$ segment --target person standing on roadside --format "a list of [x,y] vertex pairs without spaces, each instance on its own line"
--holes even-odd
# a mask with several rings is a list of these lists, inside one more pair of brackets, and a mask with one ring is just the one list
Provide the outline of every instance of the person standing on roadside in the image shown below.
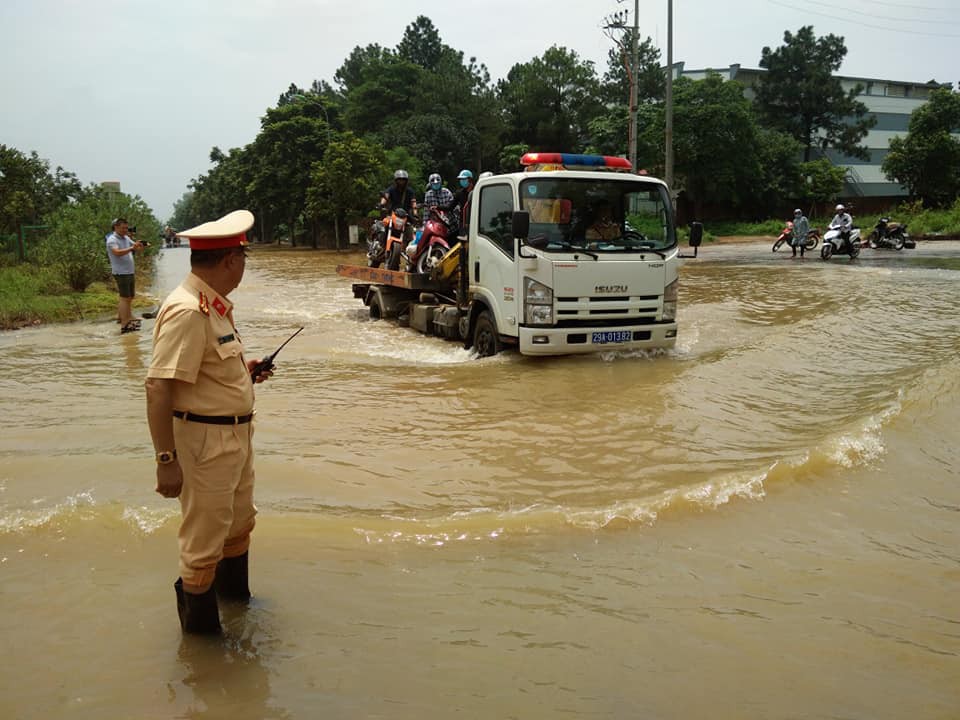
[[792,241],[793,257],[796,257],[798,248],[800,251],[800,257],[803,258],[808,234],[809,234],[809,221],[803,214],[802,210],[798,208],[794,212],[793,243]]
[[258,360],[246,360],[228,295],[239,285],[244,274],[248,231],[255,221],[251,212],[242,209],[178,234],[189,239],[191,272],[166,299],[159,311],[153,333],[154,350],[146,381],[147,419],[156,455],[156,491],[164,497],[180,499],[182,519],[178,535],[180,576],[174,585],[182,632],[194,634],[221,633],[218,599],[245,603],[249,600],[248,567],[250,536],[255,524],[253,449],[254,384],[273,375],[269,370],[250,379]]
[[135,272],[134,253],[142,248],[142,244],[131,239],[128,234],[129,227],[128,222],[125,218],[120,217],[113,220],[111,233],[107,235],[105,240],[108,258],[110,262],[113,275],[117,284],[119,297],[118,315],[121,326],[121,334],[139,330],[141,325],[134,319],[132,313],[132,301],[135,295]]

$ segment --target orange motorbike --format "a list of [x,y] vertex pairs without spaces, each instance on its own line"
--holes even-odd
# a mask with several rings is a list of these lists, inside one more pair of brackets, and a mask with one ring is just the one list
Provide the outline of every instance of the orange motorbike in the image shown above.
[[373,225],[368,243],[368,267],[379,267],[383,262],[388,270],[399,270],[403,251],[405,233],[409,220],[407,212],[400,207],[386,214]]

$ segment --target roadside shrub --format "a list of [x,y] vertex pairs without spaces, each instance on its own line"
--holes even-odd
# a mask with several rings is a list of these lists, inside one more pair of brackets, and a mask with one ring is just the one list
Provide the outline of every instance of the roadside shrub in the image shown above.
[[[38,258],[41,265],[54,269],[62,280],[73,290],[82,292],[93,282],[110,279],[111,273],[104,236],[110,232],[112,219],[121,216],[127,218],[131,224],[138,227],[138,238],[145,240],[156,240],[160,235],[159,225],[146,204],[138,197],[132,198],[121,193],[108,193],[95,190],[79,202],[63,206],[48,219],[49,232],[39,248]],[[152,265],[152,256],[158,251],[158,241],[145,254],[138,253],[137,264],[145,262]]]

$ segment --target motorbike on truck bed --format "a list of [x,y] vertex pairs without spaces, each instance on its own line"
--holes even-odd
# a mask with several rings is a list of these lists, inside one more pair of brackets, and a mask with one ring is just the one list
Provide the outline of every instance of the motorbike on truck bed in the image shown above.
[[383,263],[389,270],[398,270],[400,266],[405,232],[409,218],[405,210],[398,208],[390,212],[373,224],[368,242],[368,267],[378,268]]
[[448,211],[432,206],[428,211],[427,218],[419,238],[413,243],[407,246],[405,253],[407,264],[407,269],[411,272],[422,273],[430,273],[450,250],[449,238],[452,234],[453,221]]

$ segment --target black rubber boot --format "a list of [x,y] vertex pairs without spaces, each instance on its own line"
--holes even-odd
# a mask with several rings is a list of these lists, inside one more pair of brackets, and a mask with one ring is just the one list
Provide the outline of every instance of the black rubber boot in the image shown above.
[[216,593],[212,587],[202,594],[184,592],[182,579],[178,578],[175,584],[178,614],[183,632],[191,634],[221,634],[221,628]]
[[217,594],[221,599],[244,603],[248,602],[251,596],[249,589],[248,576],[248,561],[249,553],[246,552],[240,556],[222,559],[217,566],[214,587]]

